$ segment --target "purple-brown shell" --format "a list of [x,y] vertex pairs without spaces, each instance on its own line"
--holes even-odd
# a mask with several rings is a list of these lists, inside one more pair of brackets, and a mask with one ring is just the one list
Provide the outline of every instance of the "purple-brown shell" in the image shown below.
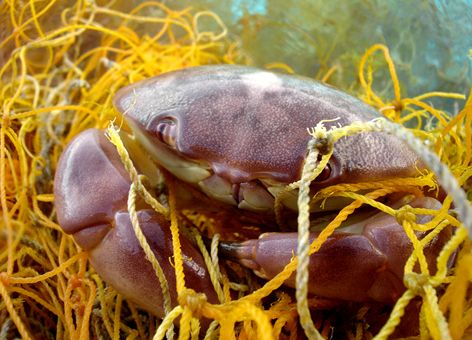
[[[125,118],[131,121],[156,145],[164,145],[179,157],[203,163],[212,168],[213,172],[233,183],[247,182],[254,179],[269,179],[284,183],[291,183],[299,178],[309,136],[307,128],[314,127],[319,121],[338,119],[325,124],[329,127],[333,125],[346,125],[356,121],[367,121],[380,116],[375,110],[352,96],[307,78],[285,75],[243,66],[223,65],[190,68],[168,73],[138,82],[118,91],[114,101],[115,105]],[[380,178],[412,174],[417,157],[398,139],[383,133],[365,133],[343,139],[336,144],[334,156],[336,181]],[[165,145],[168,140],[175,142],[172,147]],[[162,125],[168,123],[173,126],[167,128]]]

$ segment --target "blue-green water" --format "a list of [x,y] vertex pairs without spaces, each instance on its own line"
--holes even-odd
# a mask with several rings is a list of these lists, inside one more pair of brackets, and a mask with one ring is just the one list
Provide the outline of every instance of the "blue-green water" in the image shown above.
[[[264,66],[272,62],[283,62],[289,65],[298,73],[320,77],[334,66],[338,68],[330,79],[331,83],[356,93],[358,86],[357,72],[360,58],[368,47],[379,42],[388,46],[395,62],[402,85],[403,95],[412,96],[430,91],[452,91],[468,94],[472,85],[472,0],[442,0],[395,1],[361,0],[344,1],[340,0],[323,1],[319,0],[200,0],[196,1],[180,0],[168,3],[169,7],[190,5],[195,9],[210,9],[219,14],[228,26],[233,38],[239,39],[244,50],[254,65]],[[379,55],[378,68],[384,71],[376,73],[376,88],[390,91],[389,77]]]

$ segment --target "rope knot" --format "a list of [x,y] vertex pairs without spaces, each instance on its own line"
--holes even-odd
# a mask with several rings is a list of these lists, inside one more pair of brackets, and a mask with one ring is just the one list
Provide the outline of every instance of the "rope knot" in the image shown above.
[[204,307],[207,302],[207,298],[205,294],[196,292],[192,289],[186,288],[179,294],[178,299],[179,304],[183,307],[188,307],[191,311],[193,316],[200,319]]
[[329,153],[333,149],[334,145],[334,141],[332,135],[327,130],[322,121],[313,128],[308,128],[308,133],[312,136],[312,140],[309,143],[309,148],[313,148],[317,150],[320,155],[324,155]]
[[327,154],[333,149],[334,143],[332,138],[330,134],[325,137],[321,138],[316,138],[314,144],[314,149],[315,147],[318,151],[320,155],[325,155]]
[[431,278],[429,275],[418,273],[410,272],[412,273],[406,273],[403,280],[406,287],[408,289],[418,296],[424,296],[425,294],[425,288],[427,285],[432,286]]
[[9,117],[9,114],[4,114],[2,117],[2,124],[5,130],[6,130],[10,127],[10,123],[11,121]]
[[395,214],[396,219],[399,224],[401,225],[405,222],[416,223],[416,215],[413,211],[413,208],[409,205],[405,205],[397,210]]
[[8,287],[10,284],[9,275],[5,272],[0,272],[0,285],[1,283],[4,287]]
[[392,104],[393,108],[396,112],[401,112],[404,108],[404,104],[402,100],[400,99],[401,100],[394,99],[396,100],[393,100],[391,104]]

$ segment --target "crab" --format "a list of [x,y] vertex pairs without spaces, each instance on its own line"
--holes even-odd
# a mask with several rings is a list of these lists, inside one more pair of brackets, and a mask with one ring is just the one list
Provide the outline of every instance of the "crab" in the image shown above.
[[[189,68],[164,74],[135,83],[118,91],[114,100],[115,107],[121,112],[132,132],[124,141],[134,152],[135,166],[156,184],[160,170],[172,177],[179,193],[179,210],[190,207],[223,216],[222,229],[228,223],[229,235],[237,235],[220,246],[222,255],[254,271],[258,276],[269,279],[277,275],[292,258],[297,246],[296,232],[286,230],[275,217],[274,201],[287,185],[300,179],[310,136],[306,130],[323,120],[330,126],[369,121],[380,116],[374,109],[348,94],[306,78],[279,74],[255,68],[231,65]],[[69,144],[60,159],[55,179],[55,199],[58,221],[65,232],[73,235],[77,243],[89,253],[91,262],[96,271],[119,292],[142,307],[161,317],[164,313],[159,282],[132,229],[127,203],[131,181],[115,148],[101,130],[91,129],[80,134]],[[349,301],[375,301],[388,304],[394,303],[405,289],[402,279],[404,266],[413,248],[401,225],[392,216],[382,213],[368,215],[334,233],[310,259],[310,292],[321,297]],[[369,132],[343,138],[336,143],[330,162],[310,187],[313,193],[335,184],[360,182],[415,175],[421,165],[417,156],[401,141],[387,133]],[[173,254],[169,220],[142,202],[138,202],[138,217],[142,229],[169,282],[169,287],[175,287],[174,269],[169,260]],[[205,293],[210,303],[218,302],[203,260],[190,235],[180,233],[187,285],[196,291]],[[447,227],[426,246],[425,254],[431,268],[435,268],[435,259],[452,232]],[[408,200],[398,199],[390,204],[398,207],[407,203],[414,207],[438,209],[442,206],[435,198],[419,196]],[[312,206],[313,216],[340,209],[346,204],[346,200],[330,199],[324,207]],[[288,225],[298,209],[294,194],[284,196],[281,201],[287,212],[285,220]],[[257,225],[256,235],[233,229],[249,223]],[[432,218],[428,215],[420,215],[417,222],[424,223]],[[177,304],[176,292],[171,289],[172,304]],[[294,279],[290,278],[285,284],[294,287]],[[319,231],[313,231],[311,238],[317,237]]]

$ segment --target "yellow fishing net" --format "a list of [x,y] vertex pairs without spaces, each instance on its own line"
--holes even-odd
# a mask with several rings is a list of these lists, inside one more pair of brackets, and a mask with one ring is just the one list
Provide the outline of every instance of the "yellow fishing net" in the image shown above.
[[[408,127],[413,136],[398,128],[393,129],[386,123],[373,123],[326,131],[320,125],[312,131],[315,140],[337,139],[343,136],[369,130],[386,130],[404,137],[414,145],[413,135],[425,142],[417,147],[434,151],[451,172],[443,172],[434,158],[430,167],[441,174],[425,173],[417,178],[400,178],[385,182],[339,185],[318,193],[314,199],[320,200],[333,195],[353,198],[353,203],[344,208],[312,244],[301,237],[300,261],[294,260],[274,279],[259,287],[247,278],[232,283],[220,268],[215,237],[209,254],[198,234],[196,236],[220,301],[218,305],[208,304],[204,296],[186,288],[178,237],[178,218],[173,206],[172,188],[169,184],[175,270],[177,279],[178,305],[161,320],[125,300],[96,274],[88,261],[87,256],[56,223],[52,183],[58,158],[68,142],[81,131],[93,127],[104,129],[113,121],[122,124],[110,102],[116,90],[130,83],[168,71],[196,65],[223,63],[247,63],[236,42],[229,39],[224,25],[213,12],[174,11],[157,2],[144,2],[132,9],[124,0],[109,3],[98,1],[9,1],[0,3],[0,98],[2,119],[0,129],[0,293],[0,337],[77,339],[98,338],[160,338],[177,334],[183,339],[204,334],[208,338],[297,338],[305,333],[311,337],[330,337],[333,327],[342,328],[346,336],[356,340],[376,336],[366,317],[370,306],[358,306],[351,319],[341,326],[332,313],[312,309],[316,302],[306,295],[306,261],[309,252],[316,252],[347,215],[365,203],[396,216],[411,239],[415,250],[405,267],[405,284],[408,289],[389,313],[385,325],[378,329],[377,338],[384,339],[394,332],[409,302],[415,298],[422,301],[418,327],[422,338],[459,339],[472,336],[472,297],[468,291],[472,277],[472,257],[466,228],[461,224],[462,212],[472,198],[472,101],[459,94],[435,92],[411,98],[401,90],[388,49],[382,45],[373,45],[360,60],[359,74],[362,91],[358,95],[392,121]],[[428,212],[435,216],[425,225],[416,225],[414,215],[426,212],[417,208],[395,210],[377,201],[377,197],[399,191],[415,194],[424,189],[437,190],[437,177],[444,189],[468,194],[462,202],[454,202],[458,215],[451,207],[454,195],[445,197],[442,210]],[[302,180],[290,187],[300,189],[300,236],[307,234],[307,185],[323,168],[329,158],[329,151],[318,164],[307,162]],[[437,259],[437,271],[433,276],[429,271],[422,249],[430,239],[448,225],[458,228]],[[463,107],[454,117],[426,103],[430,97],[455,98]],[[377,68],[387,68],[391,75],[393,93],[374,87],[373,76]],[[298,267],[300,278],[296,298],[277,289]],[[130,172],[134,171],[114,127],[108,129],[108,135],[119,151]],[[145,191],[139,176],[135,173],[130,194],[130,212],[132,216],[134,198]],[[200,333],[198,320],[202,315],[214,321],[206,332]],[[454,270],[448,270],[447,259],[458,250]],[[414,230],[431,230],[427,237],[417,240]],[[201,30],[203,21],[212,23],[213,31]],[[139,225],[133,225],[143,247],[147,243],[139,234]],[[269,66],[290,72],[290,67],[274,64]],[[309,157],[316,160],[319,152],[314,147]],[[334,68],[320,78],[328,82]],[[209,222],[196,217],[196,224]],[[273,297],[268,304],[262,300],[269,296]]]

